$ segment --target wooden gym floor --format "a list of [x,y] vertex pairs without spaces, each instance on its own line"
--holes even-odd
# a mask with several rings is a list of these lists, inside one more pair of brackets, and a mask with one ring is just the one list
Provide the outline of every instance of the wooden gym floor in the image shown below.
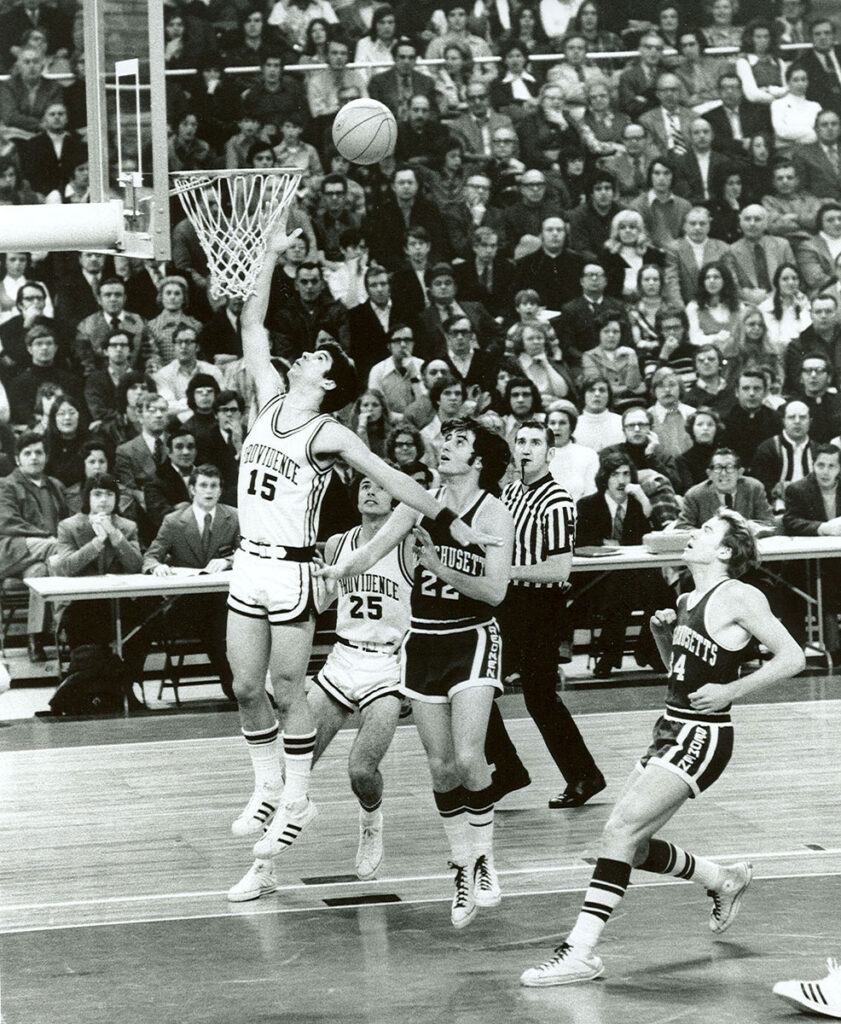
[[749,857],[756,875],[737,924],[718,942],[707,931],[709,901],[697,885],[640,874],[604,936],[605,976],[594,984],[531,991],[518,987],[519,972],[543,958],[575,918],[610,804],[647,740],[663,693],[659,686],[569,694],[569,702],[610,786],[585,809],[550,812],[545,801],[563,786],[517,696],[503,699],[511,733],[533,776],[532,786],[502,801],[497,816],[497,861],[505,896],[498,910],[483,910],[471,926],[457,933],[449,923],[451,877],[419,740],[412,724],[401,726],[385,762],[386,857],[379,880],[363,884],[352,876],[358,814],[344,774],[351,733],[341,732],[314,775],[313,793],[321,815],[279,866],[281,892],[249,904],[229,905],[224,892],[250,865],[248,842],[231,838],[228,826],[250,791],[250,772],[233,713],[72,723],[23,722],[1,727],[0,1006],[3,1024],[316,1024],[320,1022],[499,1024],[766,1024],[799,1018],[769,991],[776,979],[824,977],[824,957],[841,953],[841,821],[838,780],[841,703],[837,677],[797,680],[736,711],[736,751],[729,770],[707,796],[686,806],[665,835],[691,850],[726,861]]

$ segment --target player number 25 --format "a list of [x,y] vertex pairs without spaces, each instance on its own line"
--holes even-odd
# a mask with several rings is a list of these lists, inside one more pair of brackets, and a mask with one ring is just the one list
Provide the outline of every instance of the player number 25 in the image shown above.
[[350,616],[353,618],[362,619],[367,618],[371,620],[377,620],[381,619],[383,614],[382,601],[382,596],[378,595],[369,595],[366,597],[359,595],[351,595],[350,600]]
[[[275,497],[276,491],[277,475],[264,472],[260,487],[260,497],[268,501],[272,501]],[[255,468],[251,471],[247,492],[250,496],[257,494],[257,480],[260,470]]]

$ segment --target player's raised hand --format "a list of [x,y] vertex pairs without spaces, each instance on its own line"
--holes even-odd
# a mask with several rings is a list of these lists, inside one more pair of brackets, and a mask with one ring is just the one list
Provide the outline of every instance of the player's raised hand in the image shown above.
[[431,536],[422,526],[416,526],[413,530],[413,554],[418,564],[430,569],[434,569],[440,562],[436,548]]
[[472,544],[477,545],[483,549],[498,546],[502,543],[500,538],[477,530],[469,526],[460,519],[455,519],[449,526],[450,535],[459,545],[466,546]]
[[340,562],[329,565],[325,564],[321,555],[317,552],[313,559],[311,571],[314,577],[327,583],[335,582],[349,575],[343,568]]
[[703,686],[688,695],[693,709],[700,712],[709,713],[725,710],[731,703],[732,695],[729,685],[711,683]]
[[280,216],[267,241],[267,249],[269,252],[282,253],[287,249],[292,239],[301,234],[301,228],[296,229],[289,235],[288,228],[289,207],[287,207]]
[[667,608],[655,612],[650,619],[650,626],[653,631],[657,630],[664,631],[668,630],[674,627],[677,618],[675,610]]

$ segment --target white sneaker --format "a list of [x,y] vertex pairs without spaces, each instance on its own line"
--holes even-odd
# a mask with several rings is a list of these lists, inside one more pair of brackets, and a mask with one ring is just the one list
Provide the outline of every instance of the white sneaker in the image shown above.
[[383,817],[381,811],[374,823],[365,824],[360,819],[359,830],[359,843],[355,863],[356,876],[361,880],[366,881],[374,878],[383,858]]
[[605,971],[601,958],[592,953],[588,953],[565,942],[556,948],[554,956],[536,967],[528,969],[521,975],[520,984],[526,987],[545,987],[565,985],[592,980],[600,976]]
[[257,786],[247,804],[237,819],[232,824],[231,829],[233,836],[242,837],[261,834],[271,822],[282,799],[283,789],[276,790]]
[[751,862],[741,862],[725,868],[727,875],[721,888],[717,890],[706,890],[713,901],[713,907],[710,914],[709,924],[710,930],[717,934],[721,934],[730,927],[738,915],[741,901],[752,879],[753,870]]
[[472,881],[472,865],[457,865],[450,861],[449,866],[455,869],[455,891],[451,908],[451,920],[454,927],[460,929],[469,925],[476,915],[477,907],[474,899]]
[[292,808],[285,804],[278,812],[262,837],[254,844],[253,851],[257,858],[271,858],[287,851],[295,842],[303,831],[314,819],[318,813],[316,805],[309,798],[305,798],[305,802],[301,808]]
[[498,876],[491,858],[482,853],[475,861],[473,872],[473,894],[475,903],[479,907],[495,907],[500,904],[502,896]]
[[827,962],[828,976],[820,981],[784,981],[776,983],[773,988],[773,993],[802,1010],[833,1019],[841,1019],[841,967],[835,959],[829,958]]
[[243,878],[228,891],[227,898],[230,902],[244,902],[257,899],[276,891],[277,882],[272,861],[257,859],[252,865]]

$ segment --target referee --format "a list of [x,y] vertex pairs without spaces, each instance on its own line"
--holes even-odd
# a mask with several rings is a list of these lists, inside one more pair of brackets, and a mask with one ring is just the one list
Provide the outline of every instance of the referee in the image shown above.
[[[565,590],[571,569],[575,528],[575,507],[569,493],[552,478],[548,466],[552,451],[552,437],[547,427],[535,419],[522,424],[515,435],[514,462],[520,478],[506,486],[500,498],[515,518],[515,540],[511,578],[506,598],[497,613],[503,640],[503,677],[519,671],[526,707],[565,781],[567,787],[549,802],[550,808],[577,808],[605,787],[605,782],[568,709],[557,696],[559,642],[563,636],[566,614]],[[495,764],[494,785],[497,798],[528,783],[528,776],[505,729],[500,713],[494,704],[486,745],[486,760]]]

